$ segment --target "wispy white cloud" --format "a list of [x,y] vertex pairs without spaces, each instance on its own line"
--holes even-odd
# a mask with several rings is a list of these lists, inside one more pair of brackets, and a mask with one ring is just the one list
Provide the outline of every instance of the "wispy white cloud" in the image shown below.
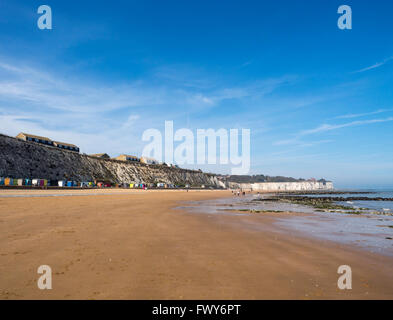
[[159,105],[164,99],[165,91],[159,88],[153,90],[138,83],[134,83],[109,87],[86,82],[79,79],[71,79],[67,81],[46,72],[37,70],[29,67],[22,68],[3,63],[0,63],[0,68],[9,73],[0,76],[0,97],[4,100],[22,101],[39,104],[41,108],[48,108],[55,110],[79,112],[96,112],[120,109],[126,107],[131,107],[151,105]]
[[122,127],[126,129],[131,128],[132,128],[133,125],[135,125],[135,122],[140,119],[140,116],[135,114],[131,114],[123,124]]
[[378,123],[387,122],[393,121],[393,117],[387,117],[389,118],[379,119],[372,119],[368,120],[356,121],[351,122],[342,124],[324,124],[320,126],[313,129],[305,130],[301,131],[298,135],[299,136],[304,136],[312,134],[324,132],[331,131],[347,127],[357,126],[362,125]]
[[[307,146],[309,143],[311,147],[316,144],[312,142],[306,142],[302,140],[305,136],[337,130],[343,128],[364,125],[373,124],[378,123],[389,122],[393,121],[393,117],[388,117],[381,119],[374,119],[354,121],[346,123],[340,124],[323,124],[315,128],[301,131],[295,134],[292,138],[284,140],[280,140],[273,143],[273,145],[279,146],[286,145],[297,145],[301,146],[302,145]],[[320,144],[320,143],[331,142],[331,140],[320,140],[315,142]]]
[[245,62],[241,65],[241,67],[245,67],[251,65],[253,62],[253,60],[249,60]]
[[153,88],[137,82],[136,83],[105,86],[73,77],[69,78],[61,77],[46,71],[26,66],[17,66],[0,61],[0,129],[3,134],[16,135],[20,130],[50,137],[54,139],[68,141],[79,145],[83,152],[98,152],[105,148],[104,152],[113,153],[125,152],[127,148],[137,149],[141,145],[140,132],[141,127],[140,114],[145,111],[143,125],[148,126],[153,117],[146,117],[146,111],[153,106],[159,106],[170,102],[167,92],[161,88]]
[[[174,86],[162,84],[151,84],[147,79],[119,85],[103,85],[72,77],[66,80],[47,72],[28,67],[17,67],[0,61],[0,68],[3,72],[0,76],[0,97],[5,100],[22,101],[39,104],[41,108],[48,108],[63,111],[86,112],[101,112],[120,109],[127,107],[137,107],[167,105],[173,106],[182,104],[181,108],[200,106],[214,106],[225,100],[236,99],[241,99],[249,97],[259,97],[272,92],[277,88],[292,82],[295,76],[287,76],[255,82],[241,86],[228,86],[222,85],[213,87],[208,85],[208,81],[204,82],[198,78],[195,83],[191,78],[185,85],[181,80],[183,76],[178,72],[171,76],[170,69],[166,72],[165,77],[174,81]],[[162,71],[160,71],[160,77],[162,77]]]
[[285,76],[275,79],[267,79],[236,86],[224,85],[225,81],[215,84],[203,81],[203,77],[199,74],[196,82],[191,81],[183,86],[180,80],[184,75],[177,73],[171,78],[167,71],[167,81],[155,78],[157,75],[153,73],[153,78],[118,84],[114,83],[106,84],[66,74],[57,75],[46,70],[20,64],[15,65],[0,59],[0,120],[2,133],[14,135],[20,131],[24,131],[68,141],[79,145],[83,152],[105,152],[109,153],[132,152],[123,149],[131,144],[134,151],[142,145],[141,136],[144,129],[161,126],[165,120],[185,119],[189,114],[196,113],[205,108],[213,108],[222,104],[229,100],[258,99],[291,82],[297,77]]
[[393,56],[392,56],[385,59],[381,62],[376,63],[372,65],[359,70],[352,72],[355,73],[360,73],[374,69],[378,68],[384,65],[388,62],[393,59]]
[[393,108],[389,109],[380,109],[375,111],[364,113],[351,114],[341,115],[333,118],[336,119],[345,119],[361,117],[366,116],[378,114],[382,113],[389,112],[393,111]]
[[273,145],[279,146],[282,145],[287,145],[289,144],[296,145],[296,147],[312,147],[323,144],[332,142],[334,140],[328,139],[312,141],[303,141],[298,138],[294,138],[292,139],[282,140],[274,142]]

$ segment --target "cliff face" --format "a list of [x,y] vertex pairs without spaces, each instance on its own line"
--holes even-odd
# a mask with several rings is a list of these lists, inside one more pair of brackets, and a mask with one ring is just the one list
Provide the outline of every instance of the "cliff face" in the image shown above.
[[273,182],[253,183],[249,184],[245,183],[239,184],[230,182],[229,185],[232,188],[239,188],[256,191],[313,191],[330,190],[334,189],[333,183],[328,181],[324,182],[315,181],[304,181],[300,182]]
[[14,178],[28,178],[32,179],[36,178],[52,180],[63,180],[86,181],[102,180],[109,181],[113,183],[163,183],[180,185],[203,186],[222,187],[223,185],[216,176],[196,171],[169,167],[161,165],[147,165],[139,163],[129,163],[118,161],[101,159],[73,152],[61,150],[54,147],[43,146],[32,142],[26,142],[0,134],[0,176]]

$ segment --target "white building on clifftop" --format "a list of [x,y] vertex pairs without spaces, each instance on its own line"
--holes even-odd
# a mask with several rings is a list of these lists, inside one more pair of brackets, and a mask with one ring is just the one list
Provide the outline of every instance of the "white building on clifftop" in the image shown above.
[[324,182],[320,181],[302,181],[300,182],[268,182],[256,183],[246,184],[248,183],[235,184],[231,187],[246,189],[249,189],[253,191],[307,191],[332,190],[334,189],[333,182],[328,181]]

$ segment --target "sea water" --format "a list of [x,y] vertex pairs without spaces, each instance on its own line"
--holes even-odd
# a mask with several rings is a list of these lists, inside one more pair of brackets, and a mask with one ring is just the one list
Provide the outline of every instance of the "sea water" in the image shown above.
[[[241,212],[238,210],[274,211],[297,212],[306,213],[306,215],[290,215],[280,216],[280,212],[277,212],[275,221],[273,225],[277,226],[275,232],[294,233],[300,236],[306,236],[325,241],[331,241],[343,244],[352,245],[376,253],[391,256],[393,256],[393,216],[367,213],[359,215],[347,214],[336,212],[320,212],[311,207],[296,204],[267,201],[262,200],[271,196],[266,194],[254,195],[249,194],[245,196],[190,202],[188,202],[188,206],[180,208],[187,209],[191,212],[213,215],[234,215],[238,216],[253,215],[259,216],[263,218],[264,213],[262,212],[255,214],[247,211]],[[248,228],[262,232],[266,230],[264,220],[253,219],[252,225],[243,221],[240,217],[238,227]],[[376,197],[391,197],[390,192],[383,192],[379,194],[372,194]],[[333,196],[341,197],[348,196],[364,196],[359,194],[351,194],[345,195],[341,194],[335,195],[330,194],[325,196]],[[386,202],[369,201],[372,203],[375,202],[385,208]],[[353,204],[346,205],[360,205],[356,200]],[[322,196],[312,194],[309,196]],[[365,196],[371,196],[371,194],[365,194]],[[252,201],[257,199],[260,201]]]
[[[334,191],[347,192],[344,194],[305,194],[301,196],[314,197],[331,197],[333,198],[338,197],[342,198],[357,197],[380,198],[393,198],[393,190],[384,190],[366,189],[361,190],[336,190]],[[355,209],[362,208],[367,208],[376,211],[388,213],[393,213],[393,201],[384,201],[362,200],[352,200],[350,201],[338,201],[337,204],[347,206]],[[357,193],[350,193],[355,192]]]

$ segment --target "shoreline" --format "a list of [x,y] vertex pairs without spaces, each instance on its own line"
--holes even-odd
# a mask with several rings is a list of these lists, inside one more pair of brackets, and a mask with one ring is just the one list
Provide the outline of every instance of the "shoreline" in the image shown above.
[[[309,194],[282,194],[284,193],[273,194],[268,197],[264,196],[252,201],[261,201],[266,202],[268,201],[280,203],[288,203],[301,205],[313,208],[318,212],[338,212],[348,214],[353,214],[358,215],[365,214],[388,215],[393,216],[393,199],[391,191],[385,191],[388,195],[388,197],[376,196],[382,194],[374,192],[372,197],[362,196],[356,196],[352,193],[346,193],[347,197],[337,196],[331,196],[332,194],[321,193],[317,194],[313,193]],[[336,193],[335,195],[337,195],[342,193]]]
[[[0,278],[0,299],[393,299],[393,280],[391,276],[392,258],[364,251],[354,247],[300,236],[294,233],[277,232],[276,220],[292,214],[283,213],[235,216],[200,215],[190,214],[186,209],[175,209],[186,202],[230,198],[234,196],[229,191],[147,191],[79,197],[0,198],[0,273],[8,276]],[[42,264],[51,265],[53,272],[53,290],[39,291],[36,284],[38,276],[35,269]],[[337,288],[337,267],[343,264],[351,265],[353,272],[353,290],[342,291]],[[263,230],[256,230],[239,228],[239,221],[252,226],[256,219],[262,220]]]
[[239,223],[239,227],[249,227],[256,229],[263,226],[263,218],[270,214],[275,220],[275,230],[284,232],[295,233],[300,237],[304,237],[318,241],[330,241],[337,244],[346,245],[352,248],[358,248],[381,255],[393,257],[393,229],[393,218],[389,215],[384,216],[373,213],[363,213],[360,215],[350,215],[346,212],[338,210],[332,211],[329,210],[325,211],[317,209],[311,206],[288,202],[270,201],[265,201],[257,196],[248,195],[245,197],[234,197],[225,201],[214,201],[210,200],[191,203],[180,208],[188,209],[191,213],[216,215],[220,216],[231,215],[239,216],[239,220],[243,217],[252,216],[256,217],[252,225],[243,226]]

